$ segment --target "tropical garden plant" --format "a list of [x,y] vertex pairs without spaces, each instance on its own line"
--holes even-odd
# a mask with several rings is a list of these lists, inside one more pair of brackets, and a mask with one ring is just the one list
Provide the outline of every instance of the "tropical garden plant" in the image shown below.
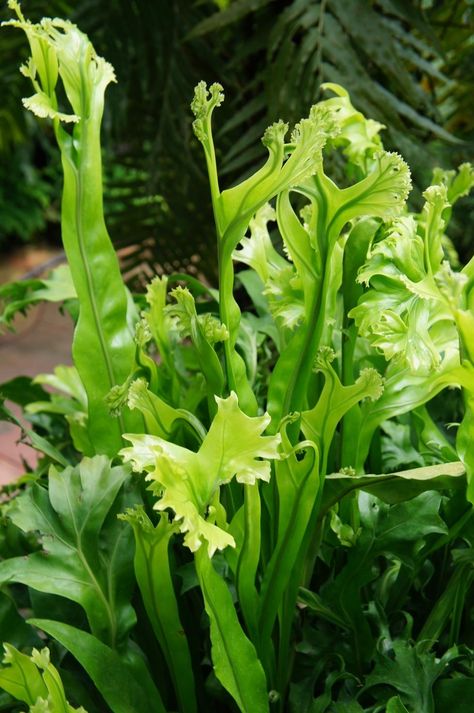
[[[279,116],[294,124],[320,96],[322,82],[336,82],[350,89],[353,104],[366,115],[385,124],[384,145],[403,154],[411,167],[413,186],[409,204],[421,209],[423,191],[436,164],[451,170],[464,161],[473,143],[470,99],[474,83],[472,68],[473,7],[468,0],[447,3],[424,0],[387,0],[355,4],[340,0],[209,0],[202,1],[128,0],[28,0],[27,14],[35,22],[44,15],[67,17],[88,34],[96,48],[113,63],[119,82],[108,94],[102,133],[105,214],[114,246],[128,248],[123,263],[127,281],[141,290],[157,269],[202,273],[215,284],[217,259],[206,174],[191,127],[189,99],[198,80],[217,81],[226,87],[227,100],[220,111],[216,131],[220,174],[228,186],[252,173],[265,158],[265,150],[259,140],[267,126]],[[42,126],[20,107],[24,81],[16,67],[26,56],[26,47],[20,33],[4,33],[0,48],[0,93],[3,99],[0,114],[0,209],[0,245],[13,247],[19,238],[58,240],[59,166],[51,127]],[[449,229],[463,255],[470,254],[462,239],[472,231],[472,205],[466,197],[455,210]],[[343,186],[344,166],[335,153],[326,159],[326,174]],[[6,4],[0,7],[0,20],[9,19]]]
[[[53,125],[63,167],[62,234],[68,264],[45,279],[2,287],[6,326],[16,312],[43,298],[63,302],[74,320],[73,365],[30,380],[22,377],[2,385],[3,398],[20,404],[30,424],[24,431],[43,456],[21,481],[4,490],[0,539],[0,637],[6,650],[0,676],[1,710],[190,713],[210,710],[260,713],[389,712],[443,713],[459,700],[458,711],[468,710],[474,687],[474,641],[472,621],[474,462],[474,261],[459,268],[445,232],[453,204],[474,185],[472,166],[464,163],[457,172],[436,171],[419,214],[406,209],[411,173],[401,156],[383,149],[380,124],[356,110],[346,90],[334,82],[322,86],[328,94],[291,130],[281,119],[263,133],[266,162],[244,180],[224,190],[216,156],[211,120],[224,99],[221,85],[198,83],[192,103],[194,133],[204,150],[217,243],[217,287],[180,273],[153,277],[144,295],[132,295],[126,287],[104,221],[102,202],[101,127],[105,90],[115,79],[113,67],[96,54],[87,36],[69,21],[47,18],[34,25],[24,18],[18,2],[9,0],[16,17],[7,24],[25,31],[32,55],[21,70],[34,87],[24,106]],[[343,187],[325,174],[325,162],[336,156],[346,169]],[[455,434],[445,428],[448,419],[459,422]],[[3,419],[17,418],[3,403]]]

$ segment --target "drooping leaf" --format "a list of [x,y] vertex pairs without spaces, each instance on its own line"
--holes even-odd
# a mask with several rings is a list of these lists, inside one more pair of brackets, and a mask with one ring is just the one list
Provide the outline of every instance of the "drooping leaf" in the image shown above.
[[10,327],[16,313],[20,312],[24,313],[28,307],[42,300],[53,302],[61,302],[76,298],[76,292],[72,281],[69,266],[61,265],[49,273],[49,278],[25,280],[0,286],[0,298],[2,302],[2,313],[0,317],[0,323]]
[[461,461],[439,464],[411,469],[383,475],[361,475],[342,473],[331,474],[325,477],[324,496],[322,507],[322,512],[324,512],[346,494],[355,490],[360,489],[373,494],[388,504],[393,504],[414,498],[421,493],[427,490],[442,490],[461,489],[465,488],[465,468]]

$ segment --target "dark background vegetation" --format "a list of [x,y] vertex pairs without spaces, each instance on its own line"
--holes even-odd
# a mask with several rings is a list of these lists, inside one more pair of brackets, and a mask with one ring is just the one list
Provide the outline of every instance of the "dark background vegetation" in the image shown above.
[[[223,83],[228,98],[216,117],[216,137],[223,184],[231,185],[256,167],[265,153],[259,140],[266,126],[279,118],[295,122],[321,97],[321,82],[334,81],[348,88],[355,106],[387,127],[383,135],[386,148],[398,150],[412,166],[415,188],[411,199],[417,204],[436,164],[450,169],[472,156],[474,129],[472,94],[474,86],[473,0],[214,0],[48,0],[23,0],[23,11],[34,21],[44,15],[69,17],[88,33],[97,51],[114,65],[119,83],[108,90],[104,132],[104,161],[106,169],[106,211],[111,236],[118,247],[127,246],[126,266],[135,276],[135,286],[159,269],[198,271],[213,279],[215,241],[204,160],[192,133],[189,106],[195,84],[201,79]],[[17,69],[27,50],[24,34],[5,28],[0,37],[0,247],[3,253],[22,242],[43,239],[59,242],[60,170],[50,126],[29,116],[19,101],[31,91]],[[474,201],[466,197],[457,208],[452,235],[463,259],[471,256],[470,236],[474,222]],[[339,181],[337,164],[328,168]],[[0,19],[10,16],[4,5]]]

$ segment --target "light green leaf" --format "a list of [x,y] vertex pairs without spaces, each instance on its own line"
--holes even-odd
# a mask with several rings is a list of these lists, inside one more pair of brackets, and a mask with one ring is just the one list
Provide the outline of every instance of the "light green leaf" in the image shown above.
[[443,216],[444,210],[450,206],[447,197],[447,190],[445,185],[432,185],[424,191],[423,196],[426,200],[423,210],[423,217],[425,225],[424,233],[425,251],[425,267],[429,275],[434,274],[438,269],[443,257],[442,238],[445,226],[445,221]]
[[459,351],[459,337],[455,326],[468,276],[454,272],[444,257],[442,241],[445,222],[443,215],[448,205],[445,185],[434,185],[425,191],[426,204],[417,220],[412,216],[404,216],[393,221],[370,250],[367,261],[359,272],[358,280],[371,286],[358,303],[348,314],[354,319],[362,335],[367,336],[373,345],[383,351],[386,359],[408,365],[413,374],[428,375],[434,371],[439,372],[455,358]]
[[332,144],[344,146],[344,153],[351,162],[366,170],[370,159],[383,148],[379,133],[385,126],[374,120],[365,118],[363,114],[355,109],[351,103],[349,93],[340,85],[332,83],[324,83],[320,87],[325,90],[330,90],[335,93],[336,97],[324,101],[323,104],[337,111],[337,115],[341,128],[339,136],[332,140]]
[[207,613],[209,617],[211,626],[212,660],[216,676],[233,697],[242,713],[269,713],[269,704],[264,672],[253,645],[243,632],[227,585],[214,569],[210,558],[204,550],[200,549],[195,556],[196,567]]
[[202,80],[195,88],[194,97],[191,105],[191,109],[195,117],[193,124],[193,129],[197,138],[204,144],[210,132],[210,123],[213,111],[223,103],[224,99],[223,87],[217,83],[213,83],[208,90],[206,83]]
[[80,117],[75,114],[67,114],[59,112],[55,109],[49,96],[43,92],[39,92],[29,97],[22,100],[24,107],[40,118],[46,118],[57,119],[66,123],[76,123],[80,121]]
[[168,306],[166,310],[169,316],[175,319],[177,328],[182,338],[190,337],[194,348],[199,367],[207,382],[209,399],[222,393],[224,385],[224,376],[221,364],[216,352],[213,347],[214,343],[227,340],[229,335],[226,325],[222,324],[212,315],[198,316],[194,298],[188,288],[178,287],[170,292],[176,303]]
[[35,383],[49,386],[60,391],[74,399],[81,408],[85,411],[87,410],[87,395],[76,368],[72,366],[59,365],[55,367],[53,374],[39,374],[34,378],[33,383]]
[[42,676],[39,670],[30,657],[20,652],[14,647],[7,643],[4,644],[5,655],[3,661],[3,663],[8,665],[0,670],[0,687],[2,688],[15,698],[24,702],[30,705],[34,704],[38,697],[46,697],[48,692]]
[[387,703],[386,713],[409,713],[408,709],[404,705],[402,701],[399,696],[391,698]]
[[316,404],[313,408],[302,412],[301,417],[301,428],[306,438],[315,442],[321,450],[321,466],[324,473],[329,449],[337,425],[350,409],[362,400],[366,398],[373,402],[379,399],[383,392],[383,380],[379,373],[373,368],[363,369],[353,385],[343,385],[331,363],[335,353],[330,349],[322,347],[318,353],[314,369],[323,373],[325,379],[323,388]]
[[275,249],[272,244],[268,228],[268,223],[276,221],[276,214],[274,209],[269,203],[265,203],[256,213],[249,224],[250,236],[241,238],[239,249],[234,250],[232,255],[233,259],[246,264],[253,269],[257,273],[264,284],[268,282],[273,273],[278,272],[288,266],[287,262]]
[[25,313],[27,308],[41,300],[53,302],[60,302],[77,297],[68,266],[62,265],[51,271],[48,279],[39,279],[23,280],[19,282],[7,283],[0,286],[0,296],[2,304],[2,314],[0,314],[0,324],[10,326],[14,316],[18,312]]
[[32,401],[26,405],[25,412],[30,414],[43,413],[54,413],[64,415],[68,423],[71,436],[75,448],[81,453],[90,453],[93,449],[88,434],[88,414],[87,395],[78,373],[75,367],[60,365],[55,367],[54,374],[39,374],[32,382],[49,386],[63,393],[62,394],[52,393],[49,401]]
[[330,202],[336,209],[333,220],[338,229],[334,231],[339,233],[345,223],[358,216],[372,216],[386,219],[398,215],[402,210],[411,188],[410,170],[399,154],[383,151],[374,156],[373,164],[367,176],[357,183],[344,189],[331,190],[331,198]]
[[447,198],[451,206],[460,198],[469,194],[470,190],[474,187],[474,166],[467,162],[460,165],[457,171],[453,170],[444,170],[440,168],[435,168],[433,174],[432,183],[437,185],[442,184],[447,187]]
[[[293,130],[289,145],[284,144],[289,125],[281,121],[274,124],[267,129],[262,139],[269,153],[267,161],[261,169],[240,184],[221,193],[218,202],[218,224],[224,240],[236,241],[232,246],[232,250],[241,238],[242,225],[245,230],[250,220],[261,206],[283,191],[300,184],[307,178],[318,172],[322,167],[322,150],[328,138],[337,134],[339,129],[335,116],[330,109],[319,104],[312,107],[308,117],[300,121]],[[238,232],[234,231],[234,227],[240,226]],[[288,152],[290,157],[285,160]]]
[[[32,59],[26,67],[37,96],[26,103],[41,114],[52,116],[56,139],[60,149],[64,176],[61,216],[62,238],[80,308],[73,343],[73,359],[87,394],[88,406],[87,427],[91,448],[88,454],[105,453],[113,458],[122,444],[121,433],[126,430],[138,430],[143,426],[140,414],[126,411],[116,419],[111,419],[105,397],[112,387],[124,382],[134,361],[135,347],[127,321],[128,295],[121,276],[117,257],[105,226],[102,201],[102,175],[100,133],[106,86],[115,79],[112,66],[97,55],[87,36],[69,21],[46,18],[36,25],[24,19],[18,4],[11,6],[19,18],[10,24],[25,31],[30,44]],[[62,94],[72,110],[72,115],[59,111],[56,85],[60,78],[62,85]],[[58,118],[77,117],[81,120],[65,130]]]
[[48,647],[40,650],[34,649],[29,657],[21,653],[9,644],[5,644],[5,656],[3,662],[8,666],[0,669],[0,686],[16,698],[28,704],[32,713],[87,713],[84,708],[73,708],[67,701],[62,681],[58,671],[50,660],[50,653]]
[[[238,482],[252,485],[259,479],[268,481],[270,477],[270,459],[278,458],[279,436],[261,436],[270,421],[270,416],[248,417],[240,410],[236,394],[232,393],[227,399],[216,398],[217,412],[197,453],[154,436],[126,434],[125,438],[132,443],[132,447],[123,449],[121,453],[125,460],[131,462],[135,470],[149,472],[147,479],[157,483],[157,490],[164,493],[154,506],[159,510],[172,509],[182,532],[186,533],[185,544],[195,552],[206,539],[211,557],[215,550],[234,544],[233,537],[210,521],[215,514],[219,487],[228,482],[235,476]],[[208,519],[204,519],[210,507]]]
[[128,509],[126,514],[118,516],[130,523],[134,532],[136,546],[134,564],[137,581],[151,625],[165,657],[173,683],[180,710],[184,713],[196,713],[196,696],[192,663],[187,640],[181,621],[170,568],[169,547],[171,538],[178,528],[168,522],[166,515],[161,516],[158,524],[155,528],[141,506],[134,509]]
[[202,441],[206,433],[205,429],[192,412],[182,409],[172,407],[157,395],[149,390],[147,383],[144,379],[140,378],[132,382],[128,391],[128,405],[131,410],[136,409],[140,410],[144,417],[148,433],[158,436],[167,440],[179,424],[187,424],[197,438]]

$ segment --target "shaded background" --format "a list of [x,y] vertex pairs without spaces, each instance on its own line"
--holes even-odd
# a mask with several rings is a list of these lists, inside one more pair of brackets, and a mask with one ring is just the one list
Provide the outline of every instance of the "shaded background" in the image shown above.
[[[386,148],[399,150],[412,168],[415,187],[411,199],[416,206],[436,164],[450,169],[472,156],[474,138],[472,96],[474,85],[474,0],[378,0],[214,0],[77,0],[24,0],[23,11],[34,21],[44,15],[69,17],[88,33],[98,53],[106,57],[115,67],[119,83],[108,89],[104,131],[105,198],[108,227],[115,244],[123,249],[124,266],[134,287],[139,289],[156,270],[200,272],[213,281],[215,269],[215,241],[207,179],[201,148],[192,134],[189,106],[195,84],[201,79],[223,83],[228,98],[215,117],[215,133],[222,183],[229,186],[256,168],[265,152],[259,140],[266,126],[276,120],[297,121],[320,96],[320,84],[325,81],[339,82],[349,90],[355,107],[386,125],[383,137]],[[19,63],[28,55],[24,34],[5,27],[0,34],[0,252],[3,258],[21,242],[60,244],[59,217],[60,176],[59,159],[50,125],[29,115],[22,107],[21,97],[30,94],[28,83],[18,72]],[[451,234],[463,259],[470,257],[474,209],[474,199],[464,198],[457,208]],[[337,163],[326,168],[339,182],[345,180]],[[5,20],[10,14],[3,7],[0,17]]]

